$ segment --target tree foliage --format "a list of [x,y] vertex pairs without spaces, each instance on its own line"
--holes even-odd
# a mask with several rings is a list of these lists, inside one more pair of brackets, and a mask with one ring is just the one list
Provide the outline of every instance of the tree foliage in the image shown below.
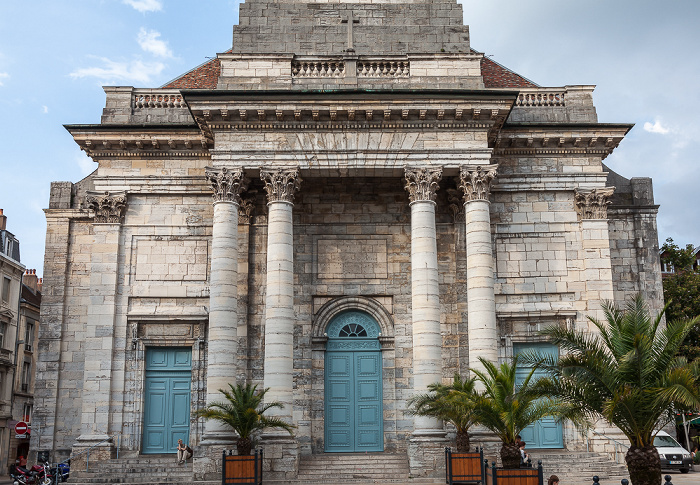
[[[664,298],[667,304],[666,317],[668,321],[687,319],[700,315],[700,270],[692,268],[696,258],[693,246],[689,244],[682,248],[675,244],[672,238],[668,238],[662,248],[665,252],[666,260],[673,265],[675,271],[663,279]],[[680,355],[684,356],[690,361],[700,359],[700,324],[697,324],[688,334],[679,351]]]

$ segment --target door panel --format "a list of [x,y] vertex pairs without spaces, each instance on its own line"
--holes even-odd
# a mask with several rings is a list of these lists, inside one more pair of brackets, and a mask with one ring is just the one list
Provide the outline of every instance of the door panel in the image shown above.
[[[526,448],[530,449],[537,448],[563,448],[563,434],[562,423],[557,421],[552,418],[545,418],[522,430],[521,434],[522,440],[526,442]],[[514,345],[514,354],[533,352],[538,352],[543,355],[549,355],[558,357],[558,350],[557,346],[547,343],[530,343],[526,344],[518,344]],[[531,367],[519,366],[516,372],[518,382],[522,382],[531,371]],[[543,371],[538,370],[533,375],[533,380],[546,375]]]
[[189,442],[191,396],[191,353],[189,349],[171,349],[155,348],[146,350],[146,360],[144,429],[142,450],[143,454],[156,453],[176,453],[177,439],[182,439],[185,443]]

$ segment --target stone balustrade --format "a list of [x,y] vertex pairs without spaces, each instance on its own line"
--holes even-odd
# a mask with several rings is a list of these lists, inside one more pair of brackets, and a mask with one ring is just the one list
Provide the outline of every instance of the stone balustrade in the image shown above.
[[409,61],[397,61],[375,60],[369,60],[365,61],[357,61],[357,77],[409,77],[410,75]]
[[318,60],[314,61],[292,61],[291,68],[292,77],[305,78],[319,77],[326,78],[334,78],[343,77],[345,73],[345,63],[340,60]]
[[132,99],[133,101],[133,109],[137,110],[155,108],[185,108],[186,106],[179,91],[180,90],[160,90],[156,93],[149,89],[144,91],[138,90],[134,90]]
[[554,90],[550,88],[527,88],[525,89],[521,89],[516,101],[515,106],[526,107],[538,107],[565,106],[565,89],[559,90]]

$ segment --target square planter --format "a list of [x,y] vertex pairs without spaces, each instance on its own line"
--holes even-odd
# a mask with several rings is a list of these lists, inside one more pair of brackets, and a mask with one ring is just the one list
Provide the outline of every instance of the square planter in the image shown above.
[[463,453],[452,452],[450,447],[445,448],[446,468],[446,481],[447,485],[468,483],[483,484],[485,480],[484,471],[484,467],[483,448],[476,447],[475,452]]
[[485,485],[543,485],[543,467],[540,459],[536,468],[525,468],[509,469],[497,468],[494,461],[491,467],[486,466],[485,474],[486,478]]
[[261,485],[263,476],[262,463],[263,452],[261,448],[260,450],[255,450],[253,455],[245,456],[236,455],[233,450],[223,451],[222,470],[222,485]]

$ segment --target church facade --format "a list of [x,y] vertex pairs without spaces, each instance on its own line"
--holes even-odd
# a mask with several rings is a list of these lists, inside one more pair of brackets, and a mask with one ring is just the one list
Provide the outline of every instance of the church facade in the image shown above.
[[[267,397],[285,404],[276,413],[296,426],[294,436],[270,434],[263,437],[272,477],[295,478],[300,457],[337,452],[407,453],[413,475],[428,474],[451,436],[442,423],[408,414],[406,400],[431,384],[480,367],[479,356],[495,362],[532,349],[556,354],[559,350],[538,336],[538,330],[553,324],[589,330],[588,316],[601,317],[601,301],[623,302],[640,291],[655,311],[662,307],[656,214],[650,178],[623,178],[602,163],[631,129],[631,124],[599,123],[588,84],[545,89],[472,50],[461,6],[453,0],[413,0],[304,2],[251,0],[240,5],[240,23],[233,29],[233,48],[160,88],[105,87],[106,104],[100,125],[67,125],[74,140],[100,167],[81,182],[53,182],[49,204],[40,341],[32,450],[52,452],[55,460],[91,447],[95,458],[173,453],[180,437],[195,449],[194,476],[213,476],[222,447],[232,447],[229,431],[194,415],[230,383],[250,382],[269,389]],[[535,447],[580,449],[586,445],[570,427],[541,421],[523,438]],[[596,434],[590,445],[606,451],[607,440]],[[477,433],[477,442],[494,439]]]

